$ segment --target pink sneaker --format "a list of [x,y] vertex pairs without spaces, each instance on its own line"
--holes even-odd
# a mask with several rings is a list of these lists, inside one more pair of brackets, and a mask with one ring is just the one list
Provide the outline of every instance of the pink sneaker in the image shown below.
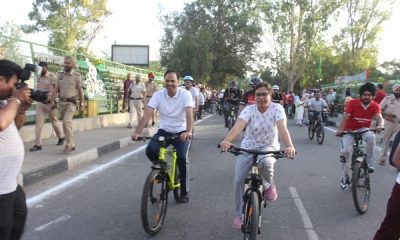
[[242,220],[240,216],[238,216],[234,218],[233,223],[233,228],[237,229],[241,229],[242,224]]
[[275,185],[271,185],[269,188],[264,191],[264,198],[271,202],[276,200],[278,196],[277,191]]

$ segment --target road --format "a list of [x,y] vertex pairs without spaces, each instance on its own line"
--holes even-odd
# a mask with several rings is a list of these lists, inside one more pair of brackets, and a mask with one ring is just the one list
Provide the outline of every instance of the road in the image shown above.
[[[377,170],[372,176],[370,207],[366,214],[360,216],[354,208],[350,191],[341,191],[339,187],[340,176],[338,151],[339,147],[339,139],[328,128],[324,144],[320,145],[308,139],[306,127],[295,127],[292,119],[288,124],[293,141],[298,152],[295,160],[280,159],[276,165],[275,180],[279,195],[278,200],[263,210],[262,230],[260,239],[291,240],[334,240],[338,239],[361,240],[371,239],[383,218],[387,201],[397,173],[394,168],[387,166],[376,166]],[[140,143],[102,157],[99,161],[92,165],[62,174],[26,188],[29,207],[28,219],[24,239],[34,240],[57,239],[122,239],[149,239],[142,227],[140,217],[140,203],[143,184],[151,165],[144,153],[144,145]],[[165,224],[161,232],[150,239],[188,239],[194,240],[215,239],[242,239],[241,233],[230,226],[234,217],[233,196],[233,184],[234,156],[227,153],[220,153],[216,146],[226,135],[227,129],[223,127],[223,118],[215,114],[197,124],[195,140],[190,152],[190,201],[186,204],[175,204],[171,193]]]

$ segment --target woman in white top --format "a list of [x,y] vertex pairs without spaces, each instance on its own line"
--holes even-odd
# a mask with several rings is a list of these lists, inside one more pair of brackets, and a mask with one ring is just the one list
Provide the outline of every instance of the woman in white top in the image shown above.
[[[295,150],[290,137],[289,132],[286,126],[286,116],[282,105],[272,102],[271,99],[272,90],[269,84],[263,82],[255,86],[255,94],[256,104],[246,106],[241,113],[236,123],[226,137],[221,143],[221,151],[227,151],[233,145],[232,141],[246,128],[243,139],[241,144],[241,148],[262,150],[269,151],[276,151],[280,149],[280,144],[278,141],[278,134],[286,146],[285,153],[288,157],[293,158],[295,154]],[[235,170],[234,188],[235,190],[235,205],[236,215],[234,219],[233,228],[241,228],[241,214],[242,198],[244,191],[244,181],[251,167],[252,161],[252,155],[248,154],[242,154],[237,158]],[[275,186],[273,182],[274,165],[276,160],[272,157],[267,157],[260,163],[262,164],[261,173],[266,191],[263,193],[268,200],[273,201],[277,200],[277,194]]]
[[303,122],[304,110],[304,104],[302,96],[299,96],[295,102],[296,110],[295,118],[296,120],[296,125],[302,126]]

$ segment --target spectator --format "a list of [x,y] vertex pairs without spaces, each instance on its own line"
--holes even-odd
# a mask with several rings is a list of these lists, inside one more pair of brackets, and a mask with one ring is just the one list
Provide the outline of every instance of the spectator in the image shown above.
[[377,92],[375,96],[374,101],[379,104],[380,104],[382,100],[386,97],[386,94],[385,89],[383,84],[378,84],[377,88]]
[[29,108],[31,101],[29,98],[30,91],[26,86],[16,91],[15,87],[21,74],[22,70],[16,63],[3,59],[0,62],[0,167],[0,240],[16,240],[20,239],[23,233],[27,214],[27,209],[25,193],[21,186],[17,184],[17,179],[20,172],[24,158],[24,145],[18,131],[23,125],[25,117],[25,111]]
[[124,112],[128,110],[129,112],[129,95],[128,93],[130,85],[134,82],[131,79],[131,73],[129,73],[127,74],[127,78],[123,83],[124,87],[123,104],[121,112],[123,113]]
[[134,111],[136,111],[137,117],[137,119],[138,123],[141,119],[143,115],[144,101],[146,91],[145,86],[141,81],[141,75],[137,74],[135,78],[135,82],[130,85],[128,93],[130,98],[130,102],[129,107],[130,108],[129,113],[129,117],[128,128],[132,128],[133,116]]

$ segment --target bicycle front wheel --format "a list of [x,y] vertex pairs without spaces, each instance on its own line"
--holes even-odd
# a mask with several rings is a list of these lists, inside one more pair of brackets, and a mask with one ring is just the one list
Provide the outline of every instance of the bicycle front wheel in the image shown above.
[[244,234],[244,240],[254,240],[258,239],[259,228],[260,212],[260,202],[258,193],[254,191],[252,191],[248,196],[246,201],[244,203],[244,219],[243,223],[242,230]]
[[364,162],[356,162],[353,167],[352,180],[352,192],[354,204],[357,210],[360,214],[365,214],[368,209],[370,194],[370,189],[369,174],[367,164]]
[[166,175],[158,169],[153,169],[149,174],[145,183],[143,190],[141,206],[141,216],[142,222],[144,229],[149,235],[153,236],[161,230],[166,215],[168,200],[168,190],[166,184]]
[[322,124],[319,124],[319,125],[316,132],[316,136],[318,144],[322,144],[324,140],[324,128]]
[[314,128],[313,124],[310,123],[308,126],[308,135],[310,140],[312,140],[314,137],[314,133],[313,126]]
[[234,121],[236,121],[232,118],[229,118],[228,121],[228,130],[232,130],[231,129],[234,125]]

